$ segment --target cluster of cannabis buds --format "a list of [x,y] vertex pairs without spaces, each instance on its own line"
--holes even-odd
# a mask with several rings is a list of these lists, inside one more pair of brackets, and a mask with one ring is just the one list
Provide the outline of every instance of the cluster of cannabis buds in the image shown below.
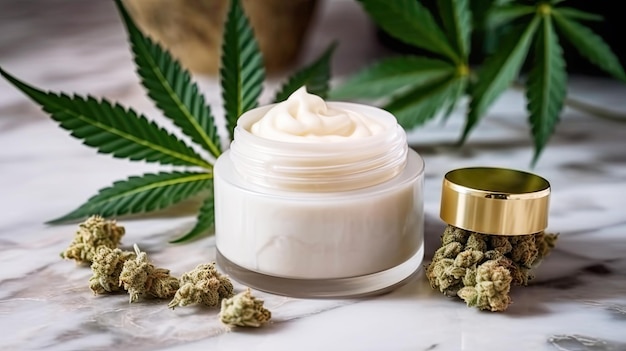
[[92,276],[89,280],[90,289],[97,295],[122,291],[127,291],[130,296],[130,304],[142,298],[172,299],[168,306],[172,308],[196,304],[211,307],[221,306],[220,318],[223,323],[229,326],[260,327],[271,318],[271,313],[263,307],[263,301],[252,296],[250,289],[235,296],[233,284],[227,276],[218,272],[213,262],[199,265],[192,270],[183,274],[180,279],[171,276],[168,269],[160,268],[151,263],[146,253],[141,251],[135,243],[134,251],[124,251],[118,247],[125,232],[124,227],[117,225],[115,221],[106,220],[99,216],[91,216],[85,222],[81,223],[70,246],[60,254],[62,258],[75,260],[79,264],[90,264]]
[[432,262],[427,268],[426,275],[433,289],[437,289],[447,296],[457,296],[463,299],[469,306],[476,307],[482,310],[499,311],[504,311],[511,303],[509,292],[512,285],[527,285],[532,276],[532,269],[536,267],[543,258],[547,256],[556,243],[557,235],[542,232],[529,235],[512,236],[490,235],[468,231],[448,225],[442,237],[442,246],[435,252]]

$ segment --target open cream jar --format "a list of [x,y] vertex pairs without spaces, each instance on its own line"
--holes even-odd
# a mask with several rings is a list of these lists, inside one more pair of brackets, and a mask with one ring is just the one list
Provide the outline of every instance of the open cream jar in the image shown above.
[[407,146],[406,135],[392,114],[380,109],[360,104],[325,101],[301,88],[283,103],[252,109],[239,118],[230,150],[220,156],[214,167],[215,225],[218,264],[229,275],[243,284],[277,294],[301,297],[332,297],[365,295],[384,292],[403,282],[419,268],[423,258],[423,159]]

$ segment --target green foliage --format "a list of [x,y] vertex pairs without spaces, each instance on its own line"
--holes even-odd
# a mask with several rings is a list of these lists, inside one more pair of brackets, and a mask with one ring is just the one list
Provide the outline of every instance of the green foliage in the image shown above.
[[173,243],[181,243],[193,239],[206,232],[212,228],[214,224],[215,215],[214,210],[214,198],[212,192],[204,201],[200,208],[196,224],[189,232],[182,236],[170,242]]
[[454,74],[456,69],[455,65],[444,60],[413,56],[399,56],[383,59],[373,65],[349,78],[344,84],[330,91],[332,99],[351,99],[355,98],[376,99],[394,94],[400,90],[405,90],[411,87],[427,85],[444,77]]
[[510,85],[518,75],[529,49],[531,43],[531,39],[535,32],[538,25],[538,19],[535,17],[529,26],[521,26],[511,31],[504,41],[502,48],[487,60],[479,72],[480,78],[474,86],[468,114],[461,141],[464,142],[467,137],[478,121],[486,112],[488,108]]
[[591,62],[608,73],[621,80],[626,82],[626,75],[617,58],[606,43],[600,37],[595,34],[588,28],[576,22],[574,18],[568,18],[568,12],[563,13],[557,10],[553,12],[553,16],[558,29],[569,42],[574,45],[581,55],[585,57]]
[[207,172],[177,172],[167,173],[163,172],[156,174],[146,174],[142,176],[133,176],[126,180],[116,182],[110,187],[101,189],[98,194],[90,198],[86,203],[70,213],[60,218],[51,221],[48,223],[60,223],[72,220],[79,220],[92,215],[97,214],[103,217],[113,217],[131,213],[135,214],[163,209],[198,194],[203,190],[212,188],[212,174]]
[[210,164],[202,159],[196,152],[180,140],[141,115],[137,115],[133,110],[127,110],[119,105],[114,105],[105,100],[98,100],[92,97],[68,96],[64,94],[47,93],[26,84],[0,69],[0,73],[10,82],[36,102],[63,128],[70,131],[72,136],[83,140],[84,144],[97,148],[100,153],[109,153],[116,157],[175,165],[197,166],[211,168]]
[[[191,76],[170,53],[142,33],[127,12],[120,0],[114,0],[126,27],[139,77],[149,96],[168,119],[197,146],[210,154],[210,158],[204,158],[191,146],[136,112],[104,100],[42,91],[21,81],[0,68],[1,75],[35,102],[73,136],[99,151],[119,158],[195,168],[130,177],[101,190],[72,212],[48,223],[59,223],[80,220],[94,214],[111,217],[140,214],[163,209],[193,197],[204,196],[204,201],[199,211],[195,226],[187,233],[171,242],[185,242],[209,231],[214,226],[213,175],[213,163],[222,151],[220,139],[211,110]],[[263,87],[264,71],[261,54],[251,28],[238,0],[232,0],[224,28],[222,66],[220,71],[227,126],[230,139],[239,116],[257,105]],[[334,47],[334,43],[320,58],[294,75],[280,90],[286,94],[298,88],[297,84],[307,85],[313,92],[326,96],[330,74],[330,60]]]
[[450,59],[454,59],[459,56],[445,38],[443,33],[428,10],[416,0],[397,0],[393,1],[383,0],[359,0],[365,9],[374,20],[388,33],[397,39],[411,45],[433,52]]
[[526,95],[528,103],[529,118],[535,143],[535,153],[532,163],[535,163],[550,136],[553,132],[561,110],[566,93],[566,70],[561,48],[554,30],[551,16],[544,16],[538,37],[535,43],[534,52],[534,61],[528,77]]
[[329,87],[331,60],[332,55],[337,45],[336,43],[332,43],[322,55],[315,61],[309,65],[304,67],[292,75],[283,85],[279,90],[274,98],[274,102],[280,102],[285,100],[300,87],[306,86],[308,92],[319,96],[323,98],[327,97]]
[[[554,132],[566,97],[567,81],[564,59],[559,37],[570,42],[589,61],[618,79],[626,82],[626,75],[617,58],[603,40],[580,22],[601,20],[600,16],[562,5],[564,1],[488,0],[436,0],[436,17],[418,0],[387,1],[383,0],[358,0],[376,23],[389,34],[400,41],[424,50],[428,56],[415,56],[386,58],[360,71],[331,91],[331,97],[375,100],[398,117],[400,124],[407,129],[423,124],[438,115],[447,118],[454,107],[463,96],[469,96],[465,125],[459,143],[464,143],[470,134],[500,95],[525,73],[522,69],[529,67],[526,83],[527,108],[535,152],[533,159],[534,165]],[[470,38],[493,49],[492,54],[473,71],[469,66]]]
[[460,57],[466,57],[469,55],[470,47],[470,40],[472,21],[469,9],[469,0],[458,0],[454,1],[444,0],[438,0],[439,13],[440,13],[443,24],[443,28],[447,39]]
[[149,38],[143,35],[132,20],[123,6],[118,6],[119,11],[125,23],[134,55],[138,74],[150,97],[162,112],[168,118],[196,143],[216,157],[221,153],[220,141],[210,107],[205,104],[204,96],[200,94],[196,84],[192,82],[190,74],[179,65],[167,52],[163,50]]
[[262,85],[265,75],[262,57],[248,20],[244,14],[239,0],[232,0],[226,23],[224,27],[224,39],[222,47],[221,67],[220,71],[223,97],[227,128],[231,139],[238,117],[247,111],[258,106],[258,99],[262,91]]

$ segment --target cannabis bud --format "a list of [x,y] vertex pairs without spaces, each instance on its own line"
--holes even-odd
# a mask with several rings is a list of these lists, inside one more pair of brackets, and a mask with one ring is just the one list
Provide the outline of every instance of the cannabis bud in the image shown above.
[[115,221],[111,220],[106,220],[100,216],[95,215],[88,218],[87,220],[80,224],[73,240],[65,251],[61,253],[61,257],[65,259],[73,259],[78,263],[84,263],[91,264],[98,248],[102,246],[114,249],[119,246],[121,239],[125,232],[124,227],[117,225]]
[[271,316],[271,312],[263,307],[263,300],[258,299],[251,295],[250,289],[247,290],[227,299],[222,300],[221,309],[219,315],[221,322],[229,326],[252,327],[259,327],[270,320]]
[[504,311],[512,303],[509,294],[512,285],[527,285],[532,276],[532,271],[555,245],[557,235],[543,233],[548,223],[548,211],[550,192],[550,185],[547,180],[535,174],[511,169],[487,167],[470,167],[449,171],[444,177],[441,197],[440,218],[448,224],[442,237],[442,246],[435,252],[432,262],[427,268],[426,275],[433,289],[437,289],[448,296],[458,296],[470,306],[492,311]]
[[130,298],[130,303],[137,301],[140,296],[147,296],[159,298],[172,298],[179,287],[179,282],[177,278],[170,276],[169,270],[156,267],[150,263],[145,252],[141,252],[135,243],[134,248],[136,254],[136,258],[125,261],[119,277],[119,285],[129,292]]
[[448,225],[442,237],[442,245],[435,253],[432,263],[428,266],[426,274],[432,288],[437,289],[448,296],[459,296],[470,306],[476,307],[482,310],[503,311],[512,303],[509,293],[511,285],[526,285],[532,277],[532,269],[548,254],[555,244],[558,235],[541,232],[536,234],[512,236],[489,235],[468,231]]
[[233,297],[233,285],[228,277],[219,273],[216,268],[214,263],[208,264],[200,264],[193,270],[183,274],[180,280],[180,286],[173,299],[169,304],[170,309],[179,306],[184,306],[194,304],[202,304],[211,307],[218,306],[222,299]]
[[125,262],[129,260],[134,260],[136,256],[135,252],[123,251],[118,248],[114,249],[104,246],[100,246],[97,250],[92,262],[91,267],[93,274],[89,281],[90,289],[96,294],[101,294],[115,292],[122,290],[119,283],[119,278]]

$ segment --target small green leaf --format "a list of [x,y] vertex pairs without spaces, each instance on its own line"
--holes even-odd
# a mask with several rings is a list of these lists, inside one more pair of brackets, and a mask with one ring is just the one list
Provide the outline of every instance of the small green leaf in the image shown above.
[[485,63],[479,72],[479,79],[473,90],[466,122],[460,142],[458,143],[463,144],[470,132],[475,126],[481,117],[486,113],[488,108],[496,99],[503,92],[508,88],[511,83],[518,75],[522,65],[525,59],[533,36],[537,29],[540,16],[534,16],[532,21],[519,28],[513,30],[502,42],[501,48],[489,59]]
[[561,15],[572,20],[600,21],[604,20],[603,16],[596,14],[583,11],[574,8],[566,7],[556,7],[551,9],[553,12],[557,12]]
[[442,119],[443,123],[445,124],[449,118],[456,107],[456,106],[461,99],[465,93],[467,88],[469,79],[468,76],[460,76],[454,81],[454,85],[451,91],[450,96],[447,102],[448,106],[443,114]]
[[626,82],[626,75],[618,59],[601,37],[592,32],[590,29],[576,22],[565,17],[558,11],[552,11],[555,23],[560,31],[578,51],[582,56],[586,57],[589,61],[608,73],[621,80]]
[[280,102],[285,100],[294,92],[302,86],[306,86],[308,92],[319,96],[325,99],[327,97],[329,88],[329,82],[331,74],[331,57],[338,43],[335,42],[331,44],[319,58],[309,65],[304,67],[292,75],[283,85],[279,90],[274,98],[274,102]]
[[509,4],[502,6],[494,6],[487,12],[487,16],[485,20],[485,27],[490,30],[491,30],[510,23],[517,19],[533,14],[537,11],[535,6],[515,4]]
[[440,15],[442,19],[444,29],[449,42],[452,43],[459,57],[465,62],[470,52],[470,36],[472,29],[472,19],[469,7],[469,0],[438,0],[438,4]]
[[212,189],[212,173],[185,172],[173,172],[169,173],[148,174],[138,177],[131,177],[126,180],[116,182],[110,187],[101,189],[98,194],[92,197],[83,205],[66,215],[48,222],[52,224],[82,219],[91,215],[98,214],[104,217],[115,217],[124,215],[137,214],[162,209],[194,196],[203,190]]
[[563,54],[553,27],[551,16],[544,16],[538,37],[534,47],[534,61],[527,80],[526,93],[528,103],[529,119],[535,144],[535,152],[533,160],[533,165],[535,164],[553,132],[556,124],[558,123],[566,93],[566,84],[567,76]]
[[199,211],[196,224],[189,232],[182,236],[169,242],[171,243],[181,243],[189,241],[194,239],[198,237],[203,234],[207,233],[214,225],[215,216],[214,209],[214,199],[213,194],[205,199]]
[[371,66],[367,67],[348,79],[345,83],[334,89],[330,93],[331,98],[336,100],[341,99],[364,98],[378,99],[392,95],[399,90],[425,85],[449,75],[455,71],[455,66],[451,63],[442,60],[413,56],[400,56],[383,59]]
[[55,120],[75,138],[82,139],[84,144],[95,148],[102,153],[107,153],[119,158],[127,158],[131,160],[141,160],[164,164],[198,166],[212,170],[212,165],[205,161],[192,149],[180,140],[144,117],[136,114],[131,108],[127,110],[117,104],[114,105],[105,100],[97,100],[92,97],[70,96],[48,92],[44,92],[25,83],[10,75],[0,68],[0,74],[41,106]]
[[220,73],[221,77],[222,95],[224,102],[224,107],[227,127],[231,141],[238,117],[247,111],[258,106],[258,99],[262,91],[263,81],[265,76],[262,56],[248,20],[244,13],[239,0],[232,0],[224,28]]
[[384,30],[392,36],[406,43],[441,55],[455,61],[460,59],[433,18],[430,12],[419,1],[413,0],[358,0],[363,6],[373,20]]
[[393,99],[383,108],[393,114],[397,118],[400,125],[408,131],[416,126],[423,124],[433,118],[436,114],[452,97],[457,88],[456,85],[456,78],[452,76],[444,78],[426,85],[417,87]]
[[129,34],[129,40],[132,46],[138,74],[141,78],[143,86],[147,89],[149,97],[154,101],[157,107],[163,111],[164,115],[168,118],[196,143],[211,153],[215,158],[221,154],[220,140],[210,108],[205,102],[204,96],[200,93],[196,84],[192,82],[190,74],[165,50],[149,38],[143,35],[137,27],[120,0],[115,0],[116,4]]

